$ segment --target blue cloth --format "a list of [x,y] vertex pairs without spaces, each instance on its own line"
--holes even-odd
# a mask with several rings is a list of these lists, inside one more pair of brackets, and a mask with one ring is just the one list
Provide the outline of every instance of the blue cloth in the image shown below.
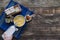
[[[29,10],[29,9],[18,3],[13,1],[14,0],[11,0],[5,9],[6,9],[17,4],[19,4],[22,10],[20,14],[21,15],[26,16],[26,15],[28,11],[29,15],[32,15],[33,13],[33,12]],[[1,25],[0,23],[0,29],[3,29],[1,30],[6,31],[12,24],[13,26],[13,23],[7,24],[5,21],[5,12],[2,12],[2,16],[1,14],[0,19],[2,23]],[[26,26],[26,22],[25,25],[22,27],[18,29],[20,30],[14,33],[14,37],[19,38],[20,38],[21,35],[20,35]],[[3,20],[3,21],[2,22],[2,20]]]

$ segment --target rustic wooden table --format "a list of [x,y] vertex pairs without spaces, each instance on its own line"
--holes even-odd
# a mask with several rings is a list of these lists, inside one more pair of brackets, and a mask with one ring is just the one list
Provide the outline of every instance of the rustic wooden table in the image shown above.
[[[24,31],[22,35],[21,33],[22,37],[21,36],[20,40],[60,40],[60,15],[58,16],[54,15],[56,16],[47,17],[49,16],[46,17],[41,15],[41,10],[40,12],[41,8],[41,7],[46,7],[59,6],[60,4],[59,5],[60,1],[58,0],[59,1],[55,0],[47,0],[49,1],[45,0],[45,1],[40,0],[40,2],[37,1],[38,3],[37,2],[38,6],[37,5],[36,6],[34,2],[32,6],[31,3],[30,3],[26,0],[27,1],[24,1],[23,4],[21,0],[17,1],[20,3],[21,3],[26,6],[29,8],[32,8],[30,9],[34,10],[35,14],[35,16],[30,23],[28,23],[27,27]],[[0,30],[0,40],[2,40],[1,37],[1,36],[3,32],[4,31]],[[2,2],[4,5],[7,0],[4,2]],[[29,7],[28,3],[31,5]],[[17,40],[15,39],[13,38],[13,40]],[[3,6],[2,4],[1,6]],[[15,1],[16,1],[17,0],[15,0]],[[41,4],[38,4],[39,3]],[[46,9],[47,8],[45,8],[45,9]],[[25,4],[24,3],[25,2]]]

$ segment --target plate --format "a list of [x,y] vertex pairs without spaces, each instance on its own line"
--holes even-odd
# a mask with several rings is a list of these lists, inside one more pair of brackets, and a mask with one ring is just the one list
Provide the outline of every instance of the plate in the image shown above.
[[15,26],[20,27],[21,27],[25,24],[25,20],[24,16],[20,15],[16,15],[18,16],[15,16],[13,20],[15,25]]

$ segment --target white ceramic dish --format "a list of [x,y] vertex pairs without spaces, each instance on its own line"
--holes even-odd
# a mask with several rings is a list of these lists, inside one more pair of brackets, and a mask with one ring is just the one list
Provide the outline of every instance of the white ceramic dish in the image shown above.
[[25,18],[26,22],[29,22],[32,18],[32,16],[28,15],[26,15]]
[[18,15],[14,17],[13,21],[15,25],[15,26],[20,27],[21,27],[25,24],[25,20],[24,16],[20,15]]

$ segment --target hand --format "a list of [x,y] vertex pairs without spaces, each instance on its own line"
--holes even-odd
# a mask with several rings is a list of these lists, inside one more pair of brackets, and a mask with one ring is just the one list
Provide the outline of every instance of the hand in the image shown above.
[[13,36],[12,35],[8,36],[6,35],[8,34],[4,34],[4,40],[12,40]]

